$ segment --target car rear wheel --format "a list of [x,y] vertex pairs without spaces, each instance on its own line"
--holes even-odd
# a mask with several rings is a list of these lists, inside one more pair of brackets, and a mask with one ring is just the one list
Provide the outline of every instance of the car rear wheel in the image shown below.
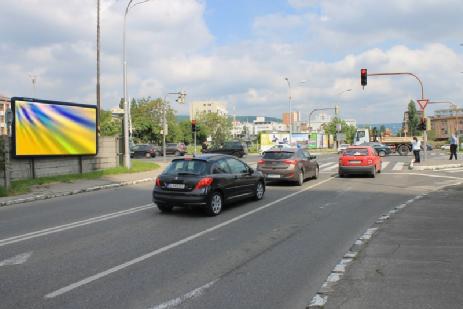
[[172,211],[173,207],[172,205],[159,203],[158,202],[157,206],[160,211],[164,213],[167,213]]
[[408,155],[409,150],[410,150],[408,146],[406,145],[400,145],[397,150],[398,152],[401,156],[405,156]]
[[301,169],[298,173],[297,177],[297,181],[296,182],[298,186],[302,186],[304,182],[304,174],[302,170]]
[[371,173],[370,174],[371,177],[374,178],[376,177],[376,167],[375,165],[372,169]]
[[151,155],[148,151],[146,154],[145,152],[145,157],[148,158],[152,157],[151,156]]
[[206,211],[207,215],[212,216],[217,216],[222,211],[223,201],[222,195],[218,192],[214,192],[211,197],[206,207]]
[[263,197],[265,192],[265,188],[263,182],[261,181],[259,181],[256,186],[256,191],[255,193],[254,200],[261,200]]
[[384,150],[380,150],[378,153],[379,156],[382,157],[386,156],[386,152]]

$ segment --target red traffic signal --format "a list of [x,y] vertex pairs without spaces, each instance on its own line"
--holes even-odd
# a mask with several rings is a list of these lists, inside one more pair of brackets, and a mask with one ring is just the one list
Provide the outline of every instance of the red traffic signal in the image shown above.
[[192,130],[192,132],[196,132],[196,121],[194,118],[191,122]]
[[367,85],[367,69],[363,68],[360,73],[361,73],[361,84],[363,87]]

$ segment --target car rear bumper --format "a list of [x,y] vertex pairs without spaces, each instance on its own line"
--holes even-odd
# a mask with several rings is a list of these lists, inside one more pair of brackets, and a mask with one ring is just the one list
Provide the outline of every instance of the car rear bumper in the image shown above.
[[206,205],[209,199],[209,192],[188,192],[170,191],[166,191],[159,189],[155,188],[152,193],[152,198],[154,203],[159,203],[168,204],[176,206],[201,206]]
[[298,180],[297,173],[293,170],[279,170],[267,169],[259,168],[258,171],[262,172],[267,182],[268,181],[296,181]]
[[375,167],[373,166],[375,165],[370,165],[368,166],[340,166],[339,169],[339,173],[344,174],[370,174]]

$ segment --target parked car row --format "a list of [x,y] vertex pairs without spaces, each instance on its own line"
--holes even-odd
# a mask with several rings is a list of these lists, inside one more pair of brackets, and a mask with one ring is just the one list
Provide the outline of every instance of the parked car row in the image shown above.
[[[151,144],[137,144],[132,146],[130,150],[131,154],[130,153],[131,158],[154,158],[158,156],[163,156],[163,151],[162,146]],[[170,155],[183,156],[186,152],[186,148],[185,144],[181,143],[166,143],[166,155]]]

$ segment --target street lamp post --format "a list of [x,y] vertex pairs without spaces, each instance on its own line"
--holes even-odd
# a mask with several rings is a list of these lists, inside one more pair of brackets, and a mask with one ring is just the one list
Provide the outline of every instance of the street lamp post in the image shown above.
[[131,168],[131,164],[129,144],[129,117],[130,115],[127,90],[127,72],[126,49],[126,28],[127,16],[129,12],[130,8],[132,8],[143,3],[150,1],[151,0],[145,0],[133,3],[135,0],[129,0],[129,1],[125,10],[123,24],[123,83],[124,105],[124,154],[125,152],[124,159],[124,166],[129,169]]
[[287,80],[288,88],[288,92],[289,110],[289,140],[290,146],[292,143],[292,116],[291,99],[291,86],[290,81],[288,77],[285,77],[286,82]]

